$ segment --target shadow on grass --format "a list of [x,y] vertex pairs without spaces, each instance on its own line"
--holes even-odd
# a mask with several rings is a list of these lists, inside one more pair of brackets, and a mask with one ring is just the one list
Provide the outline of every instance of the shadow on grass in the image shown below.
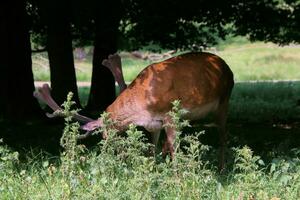
[[[300,147],[300,109],[297,105],[297,101],[300,97],[300,82],[282,82],[264,83],[261,82],[257,83],[236,83],[232,96],[228,122],[229,138],[229,147],[234,147],[247,145],[260,155],[275,149],[288,154],[290,150],[295,147]],[[0,136],[6,144],[16,150],[25,152],[32,149],[37,149],[48,152],[55,155],[59,154],[61,149],[59,143],[63,130],[64,123],[62,119],[50,119],[45,121],[37,121],[29,123],[11,123],[0,121]],[[214,147],[218,147],[218,134],[215,128],[206,128],[200,125],[202,123],[195,123],[198,125],[191,129],[187,129],[186,132],[191,133],[198,131],[205,130],[207,133],[200,138],[203,143]],[[91,148],[95,144],[100,141],[100,136],[94,136],[82,142]],[[87,100],[89,88],[80,88],[80,95],[83,105]]]

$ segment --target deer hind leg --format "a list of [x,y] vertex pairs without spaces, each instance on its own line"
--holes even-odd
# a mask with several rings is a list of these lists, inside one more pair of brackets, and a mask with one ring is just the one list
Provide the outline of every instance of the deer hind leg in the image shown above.
[[149,153],[151,156],[155,156],[157,148],[160,135],[160,130],[150,130],[146,129],[150,134],[151,139],[151,143],[154,145],[149,148]]
[[151,137],[152,143],[156,148],[157,146],[160,135],[160,130],[152,132],[151,133]]
[[220,103],[216,112],[216,123],[218,128],[219,136],[219,143],[220,147],[219,158],[219,170],[221,171],[224,169],[225,165],[225,153],[227,141],[227,129],[226,125],[227,121],[227,116],[229,103],[229,99],[230,98],[226,99]]
[[[165,127],[166,139],[163,145],[162,149],[162,153],[164,157],[165,157],[167,153],[170,153],[170,156],[173,161],[175,154],[174,146],[176,135],[176,129],[172,127],[168,126]],[[166,117],[164,121],[164,125],[172,124],[172,120],[170,116]]]

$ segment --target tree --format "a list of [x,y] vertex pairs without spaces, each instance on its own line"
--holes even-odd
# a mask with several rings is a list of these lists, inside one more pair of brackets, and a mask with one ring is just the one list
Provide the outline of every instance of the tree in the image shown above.
[[[94,111],[101,111],[109,105],[115,98],[114,81],[110,72],[100,64],[102,60],[119,49],[135,49],[153,43],[165,48],[173,48],[192,49],[202,46],[212,46],[229,34],[240,35],[245,35],[254,40],[270,41],[282,44],[293,42],[299,42],[300,38],[299,33],[300,4],[298,0],[271,0],[257,1],[251,0],[246,2],[234,0],[225,1],[211,0],[203,0],[197,1],[189,0],[183,1],[174,0],[158,1],[118,0],[101,2],[94,0],[86,1],[72,1],[56,2],[48,1],[45,5],[45,18],[47,22],[48,30],[44,33],[48,36],[49,55],[51,67],[54,97],[61,100],[67,91],[72,90],[76,92],[74,67],[73,58],[71,54],[71,35],[76,43],[81,45],[94,44],[92,84],[87,109]],[[43,28],[34,22],[31,30],[37,35],[41,33]],[[33,9],[27,9],[31,13],[36,13],[37,16],[41,15]],[[37,11],[42,6],[37,4]],[[65,83],[67,76],[71,78]],[[64,44],[62,49],[58,44]],[[56,53],[61,49],[63,53]]]
[[48,54],[50,65],[51,84],[53,96],[58,103],[62,104],[66,98],[67,95],[70,91],[74,93],[73,99],[77,104],[80,108],[80,103],[78,95],[78,91],[76,81],[76,77],[74,63],[72,43],[71,30],[70,24],[71,16],[71,10],[69,1],[52,1],[48,0],[46,1],[42,1],[40,6],[41,8],[41,15],[46,27],[46,47]]
[[172,48],[180,48],[191,49],[194,43],[198,46],[210,46],[216,44],[220,39],[224,39],[227,34],[242,35],[246,35],[252,40],[270,41],[281,44],[300,41],[299,25],[300,17],[300,5],[299,0],[270,0],[258,1],[252,0],[248,1],[228,0],[230,1],[210,0],[202,0],[198,1],[188,0],[184,1],[172,0],[161,1],[157,0],[149,1],[144,1],[124,0],[123,6],[126,14],[122,18],[121,29],[124,37],[134,49],[143,45],[151,43],[157,43],[163,47]]
[[91,85],[90,93],[88,102],[87,107],[88,110],[102,112],[114,101],[115,97],[115,82],[114,78],[112,74],[107,68],[102,65],[102,61],[107,58],[109,54],[116,53],[118,49],[117,45],[118,35],[118,29],[121,15],[120,14],[120,10],[121,2],[118,0],[110,1],[104,3],[96,3],[93,10],[95,22],[95,33],[94,44],[93,63],[93,67]]
[[[64,2],[66,3],[48,1],[42,3],[30,2],[35,8],[28,9],[32,17],[33,25],[31,30],[35,33],[35,41],[42,45],[46,44],[49,55],[50,66],[51,72],[52,94],[56,100],[64,100],[66,92],[71,91],[73,87],[67,87],[67,85],[76,85],[74,68],[73,55],[71,58],[71,36],[74,37],[73,44],[78,45],[94,44],[93,63],[93,71],[91,83],[91,89],[87,106],[86,111],[99,113],[112,103],[115,98],[115,84],[114,79],[110,71],[100,63],[109,55],[117,51],[117,39],[120,16],[120,0],[101,2],[91,0],[84,2],[80,1]],[[72,21],[71,34],[69,26]],[[42,20],[37,20],[40,16]],[[40,25],[44,23],[46,27]],[[67,81],[65,77],[70,77]]]
[[1,96],[0,101],[0,115],[6,119],[13,120],[22,120],[37,116],[42,113],[37,101],[33,96],[34,86],[32,69],[31,68],[31,55],[30,36],[28,30],[27,16],[25,8],[25,2],[21,1],[7,1],[1,2],[0,9],[0,38],[1,42],[0,65],[0,92]]
[[276,43],[280,44],[299,43],[300,41],[300,0],[284,0],[280,1],[268,0],[263,1],[248,1],[238,4],[233,7],[233,21],[235,28],[234,33],[240,35],[247,35],[252,40],[257,40]]
[[124,3],[125,14],[122,19],[121,28],[125,40],[130,41],[131,48],[138,48],[141,46],[151,43],[155,43],[166,48],[178,48],[191,49],[195,44],[199,46],[210,46],[216,44],[220,38],[224,38],[227,33],[226,24],[230,23],[230,1],[217,1],[217,2],[205,0],[198,1],[188,0],[183,2],[177,0],[173,1],[171,0],[161,1],[157,0],[149,1],[141,1],[125,0]]

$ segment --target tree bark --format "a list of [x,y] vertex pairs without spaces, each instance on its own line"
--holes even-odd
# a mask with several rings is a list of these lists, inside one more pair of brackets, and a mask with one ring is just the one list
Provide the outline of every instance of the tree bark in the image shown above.
[[59,104],[63,103],[66,99],[67,95],[70,91],[74,93],[73,99],[77,104],[80,108],[80,105],[76,80],[76,75],[75,71],[71,37],[69,28],[67,24],[60,26],[54,27],[48,25],[47,47],[50,65],[51,80],[52,94],[54,98]]
[[27,25],[27,16],[25,8],[25,1],[18,1],[15,0],[11,1],[0,2],[0,41],[1,45],[0,56],[0,92],[1,96],[0,101],[0,114],[4,119],[22,121],[42,114],[41,109],[37,101],[33,96],[34,86],[33,74],[32,69],[31,50],[30,37]]
[[70,26],[70,17],[69,6],[70,2],[60,1],[48,1],[44,7],[47,30],[47,49],[49,58],[51,79],[52,96],[56,100],[58,104],[62,104],[66,99],[68,92],[73,92],[73,99],[76,103],[77,107],[81,107],[78,95],[77,83],[76,82],[76,74],[74,65],[74,61],[72,43],[71,33]]
[[[96,36],[94,44],[93,61],[92,77],[91,84],[90,92],[88,102],[86,109],[91,112],[95,112],[97,114],[103,111],[113,102],[116,97],[115,92],[115,81],[113,76],[109,69],[101,64],[104,59],[108,57],[108,55],[116,52],[116,45],[112,43],[112,44],[107,43],[104,36],[98,32]],[[105,36],[110,38],[111,36]]]
[[114,101],[116,97],[115,90],[115,80],[112,74],[109,69],[102,65],[102,61],[107,58],[109,54],[114,54],[117,50],[118,29],[121,16],[120,13],[120,4],[121,4],[119,0],[107,2],[105,4],[101,4],[101,9],[99,10],[95,20],[96,24],[95,39],[94,44],[93,61],[93,65],[91,85],[90,93],[86,110],[94,112],[94,114],[98,114],[103,111]]

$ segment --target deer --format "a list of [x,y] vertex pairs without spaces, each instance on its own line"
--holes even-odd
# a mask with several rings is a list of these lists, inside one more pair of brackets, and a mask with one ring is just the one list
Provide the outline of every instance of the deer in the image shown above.
[[[171,159],[175,157],[174,148],[174,144],[176,135],[176,131],[173,127],[164,125],[172,124],[172,120],[168,113],[172,108],[172,102],[179,99],[181,108],[187,111],[182,117],[191,121],[202,119],[210,113],[214,113],[215,123],[218,129],[219,135],[220,150],[219,157],[219,169],[224,169],[225,161],[225,152],[227,140],[227,117],[230,97],[234,84],[233,74],[230,68],[223,59],[214,54],[206,52],[191,52],[175,56],[160,62],[151,64],[141,71],[135,79],[127,86],[124,80],[122,69],[121,59],[118,54],[109,55],[108,58],[103,60],[102,65],[109,68],[120,88],[120,93],[113,103],[107,107],[106,111],[114,122],[114,128],[121,132],[125,131],[130,124],[143,127],[151,134],[152,143],[157,146],[161,130],[165,128],[166,138],[162,146],[162,155],[170,154]],[[84,123],[81,128],[87,132],[79,136],[79,139],[83,139],[89,136],[95,130],[103,125],[101,118],[94,120],[78,114],[74,114],[73,118]],[[34,93],[34,96],[44,102],[51,108],[56,111],[61,109],[52,98],[50,93],[50,89],[48,85],[44,85]],[[103,133],[105,139],[108,136]],[[48,114],[49,118],[54,115]]]

